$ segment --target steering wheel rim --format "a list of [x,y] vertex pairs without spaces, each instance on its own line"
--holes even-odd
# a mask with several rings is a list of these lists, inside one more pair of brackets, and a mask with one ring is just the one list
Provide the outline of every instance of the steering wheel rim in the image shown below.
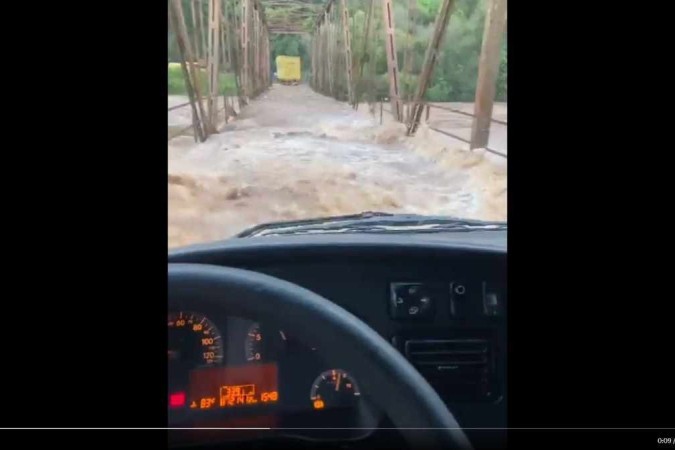
[[367,392],[374,404],[383,410],[412,446],[467,449],[471,446],[464,432],[437,393],[421,375],[394,347],[360,319],[344,309],[313,292],[289,282],[267,275],[242,269],[199,264],[168,264],[168,306],[170,310],[187,309],[206,311],[224,308],[231,315],[275,322],[285,329],[293,329],[296,336],[321,348],[338,367],[348,367],[359,383],[363,392]]

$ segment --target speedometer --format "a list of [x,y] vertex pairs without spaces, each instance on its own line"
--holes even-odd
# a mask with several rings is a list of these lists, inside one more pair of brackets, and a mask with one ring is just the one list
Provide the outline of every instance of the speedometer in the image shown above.
[[202,366],[214,365],[222,362],[224,352],[221,334],[215,325],[203,314],[182,311],[168,314],[168,337],[169,341],[168,352],[169,364],[187,369]]

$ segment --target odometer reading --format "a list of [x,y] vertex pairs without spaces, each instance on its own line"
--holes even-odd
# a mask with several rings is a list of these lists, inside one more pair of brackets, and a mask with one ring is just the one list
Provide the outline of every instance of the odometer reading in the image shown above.
[[169,313],[168,320],[169,343],[168,350],[169,365],[181,366],[187,369],[218,364],[222,362],[224,352],[221,334],[214,324],[203,314],[188,312]]

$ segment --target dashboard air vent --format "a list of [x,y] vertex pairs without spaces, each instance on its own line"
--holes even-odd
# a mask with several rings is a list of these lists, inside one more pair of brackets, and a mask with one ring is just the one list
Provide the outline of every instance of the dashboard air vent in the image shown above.
[[492,394],[490,390],[490,375],[492,371],[490,344],[489,340],[475,339],[419,340],[405,340],[404,352],[406,357],[437,390],[441,390],[455,399],[475,400],[479,398],[489,398]]

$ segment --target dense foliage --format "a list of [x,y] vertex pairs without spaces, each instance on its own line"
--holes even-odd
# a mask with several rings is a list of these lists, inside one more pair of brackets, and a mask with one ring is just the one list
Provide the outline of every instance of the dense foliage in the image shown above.
[[[174,95],[187,95],[187,92],[184,80],[182,68],[179,63],[169,63],[168,72],[168,93]],[[220,74],[219,81],[219,95],[227,95],[229,96],[236,95],[236,86],[233,74],[229,73]],[[208,77],[206,71],[200,68],[199,73],[200,85],[204,90],[208,85]],[[202,91],[202,95],[206,94]]]
[[[457,0],[454,11],[451,16],[432,81],[427,92],[427,99],[433,101],[470,101],[474,99],[485,17],[485,0]],[[414,17],[409,21],[409,1],[394,1],[394,8],[398,59],[401,72],[402,94],[410,94],[417,83],[417,76],[421,70],[427,46],[433,32],[435,17],[442,0],[417,0]],[[376,0],[369,44],[369,51],[365,59],[375,58],[374,86],[378,95],[384,96],[388,95],[387,63],[384,42],[384,33],[381,25],[382,15],[380,0]],[[310,52],[311,42],[306,37],[294,35],[273,36],[272,47],[273,57],[278,54],[302,57],[305,74],[311,70]],[[352,47],[355,61],[359,62],[363,55],[363,39],[369,0],[348,0],[351,20]],[[507,94],[507,48],[505,37],[503,41],[500,69],[497,84],[497,100],[505,102]],[[410,46],[413,61],[411,73],[403,72],[406,49]]]

